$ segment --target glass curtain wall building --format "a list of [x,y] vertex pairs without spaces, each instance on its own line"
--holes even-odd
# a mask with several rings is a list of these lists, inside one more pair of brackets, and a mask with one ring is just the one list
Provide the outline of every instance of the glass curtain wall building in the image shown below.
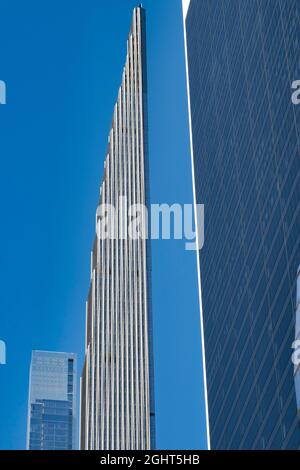
[[300,449],[300,438],[291,348],[295,338],[295,276],[300,258],[300,107],[292,104],[292,82],[300,78],[300,4],[298,0],[183,0],[189,101],[193,175],[195,202],[205,204],[205,244],[198,257],[206,393],[207,423],[210,445],[214,449]]
[[30,370],[30,378],[28,412],[27,439],[27,450],[69,450],[76,449],[76,355],[65,353],[38,351],[33,351]]
[[[111,204],[119,216],[115,222],[115,237],[111,239],[97,236],[94,243],[91,259],[91,282],[86,309],[86,357],[81,380],[81,449],[102,450],[134,450],[155,448],[155,427],[152,330],[150,279],[150,242],[140,239],[132,240],[128,233],[127,216],[129,208],[136,204],[149,205],[148,166],[147,107],[146,35],[145,10],[140,7],[134,9],[132,23],[127,45],[127,56],[117,102],[115,106],[105,162],[104,175],[100,191],[100,205]],[[148,221],[141,219],[142,232]]]
[[[300,267],[299,265],[297,276],[297,296],[296,319],[296,334],[295,336],[297,344],[296,342],[297,363],[300,359]],[[300,362],[295,365],[295,381],[296,393],[298,413],[299,425],[300,423]],[[298,347],[298,343],[299,341],[299,345]]]

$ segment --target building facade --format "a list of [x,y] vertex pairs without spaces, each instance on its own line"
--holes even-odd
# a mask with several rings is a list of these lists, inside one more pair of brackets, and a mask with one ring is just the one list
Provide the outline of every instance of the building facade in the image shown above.
[[66,353],[39,351],[33,351],[31,360],[29,393],[28,412],[27,439],[27,450],[69,450],[76,449],[76,355]]
[[[111,204],[121,216],[115,223],[115,237],[102,237],[97,234],[94,244],[91,259],[91,282],[86,309],[86,357],[81,380],[81,449],[102,450],[131,450],[155,448],[155,425],[153,365],[152,325],[150,281],[151,263],[149,242],[142,238],[132,239],[128,234],[125,214],[132,205],[141,204],[147,206],[149,201],[148,165],[147,106],[146,34],[145,9],[139,7],[134,9],[132,23],[127,45],[127,56],[117,102],[114,111],[100,193],[100,205]],[[147,221],[143,219],[141,223],[146,226]]]
[[300,449],[300,434],[291,355],[295,332],[295,277],[300,257],[300,108],[292,103],[292,82],[300,78],[299,36],[300,5],[298,0],[183,0],[190,120],[193,176],[195,202],[205,204],[206,223],[205,244],[198,256],[198,263],[205,377],[207,424],[209,446],[214,449]]
[[296,362],[294,372],[295,370],[295,383],[297,403],[298,413],[298,418],[300,423],[300,267],[299,265],[297,276],[297,289],[296,312],[296,329],[295,333],[296,347],[296,357],[297,361]]

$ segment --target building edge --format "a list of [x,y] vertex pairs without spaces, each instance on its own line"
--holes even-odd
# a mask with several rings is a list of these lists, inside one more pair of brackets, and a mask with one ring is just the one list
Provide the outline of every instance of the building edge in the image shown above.
[[196,208],[197,204],[195,181],[194,156],[193,143],[193,136],[191,112],[190,88],[189,79],[188,53],[187,46],[186,20],[189,10],[190,0],[182,0],[183,23],[184,35],[184,46],[185,54],[186,76],[187,94],[188,108],[189,130],[191,163],[194,209],[194,213],[196,230],[197,262],[198,284],[199,305],[200,311],[201,338],[202,350],[203,377],[204,383],[205,412],[206,418],[206,434],[208,450],[211,450],[210,433],[209,414],[206,369],[206,359],[204,335],[204,323],[202,305],[201,273],[200,266],[199,234]]
[[[150,388],[150,430],[151,450],[156,450],[156,418],[155,403],[154,356],[153,323],[152,294],[152,257],[151,240],[148,236],[146,243],[147,282],[148,312],[148,340],[149,362]],[[144,140],[144,155],[145,177],[145,195],[146,205],[149,209],[151,200],[150,185],[150,171],[149,148],[149,143],[148,138],[149,134],[148,119],[148,87],[147,64],[147,30],[146,11],[144,7],[140,6],[139,7],[141,18],[141,29],[143,57],[142,71],[143,73],[143,118]],[[151,232],[151,220],[150,211],[148,211],[148,226]]]

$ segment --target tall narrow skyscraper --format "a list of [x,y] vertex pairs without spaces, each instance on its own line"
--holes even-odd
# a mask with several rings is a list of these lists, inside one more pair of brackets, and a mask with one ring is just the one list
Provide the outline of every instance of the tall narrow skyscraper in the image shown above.
[[[117,101],[115,106],[100,194],[100,205],[111,204],[121,216],[115,221],[115,237],[106,239],[96,236],[91,257],[91,284],[86,309],[86,357],[81,380],[81,449],[102,450],[128,450],[155,448],[155,426],[152,329],[150,278],[150,243],[144,239],[133,240],[127,232],[126,215],[130,207],[137,204],[148,205],[149,201],[148,170],[147,101],[146,41],[146,27],[145,10],[140,7],[134,9],[132,23],[127,45],[127,57]],[[142,224],[148,224],[143,218]]]
[[69,450],[76,449],[76,355],[67,353],[39,351],[33,351],[30,370],[30,377],[28,411],[27,440],[27,450]]
[[183,0],[190,112],[190,125],[195,202],[205,204],[205,244],[198,257],[202,327],[204,339],[203,348],[206,393],[207,424],[211,449],[300,449],[300,429],[297,417],[297,408],[291,347],[295,338],[295,276],[300,258],[300,107],[292,103],[292,83],[300,78],[299,45],[300,4],[298,0]]

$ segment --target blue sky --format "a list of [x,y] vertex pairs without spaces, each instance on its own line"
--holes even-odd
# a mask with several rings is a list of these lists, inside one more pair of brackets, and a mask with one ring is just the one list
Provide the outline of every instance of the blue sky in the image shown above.
[[[0,190],[1,225],[0,240],[1,259],[0,280],[1,299],[0,338],[7,343],[7,366],[0,366],[0,449],[21,449],[25,447],[29,364],[32,349],[40,349],[77,352],[81,371],[84,351],[85,304],[89,283],[89,261],[95,227],[94,222],[108,133],[126,54],[126,42],[133,8],[138,3],[130,0],[81,0],[75,1],[43,0],[0,0],[0,47],[1,53],[0,78],[7,83],[7,105],[0,107],[0,153],[1,157]],[[195,253],[185,251],[183,241],[153,241],[153,297],[157,430],[157,447],[165,449],[201,449],[206,447],[200,331]],[[192,195],[181,5],[180,0],[149,0],[142,3],[147,8],[148,26],[149,120],[151,198],[153,203],[191,203]]]

